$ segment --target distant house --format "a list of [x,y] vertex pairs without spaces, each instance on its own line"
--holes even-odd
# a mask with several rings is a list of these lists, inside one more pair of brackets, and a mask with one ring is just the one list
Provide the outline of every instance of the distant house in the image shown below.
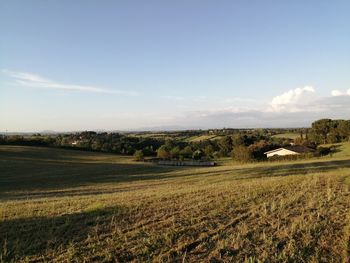
[[267,157],[267,158],[275,156],[297,155],[301,154],[310,153],[314,152],[314,150],[305,146],[297,145],[292,145],[284,147],[269,151],[264,153]]

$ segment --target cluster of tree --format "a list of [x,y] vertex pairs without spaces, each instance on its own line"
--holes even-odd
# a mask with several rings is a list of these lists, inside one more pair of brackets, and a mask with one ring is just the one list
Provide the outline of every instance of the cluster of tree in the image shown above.
[[163,140],[156,139],[149,137],[142,137],[128,136],[123,134],[117,133],[109,133],[105,132],[101,133],[92,132],[91,130],[86,132],[66,135],[59,135],[57,138],[57,146],[66,147],[74,147],[86,150],[98,151],[115,153],[120,154],[125,154],[130,155],[134,154],[136,150],[142,150],[146,156],[150,156],[155,155],[157,149],[163,144]]
[[[341,120],[321,119],[312,123],[312,127],[308,129],[304,128],[286,129],[265,129],[243,130],[225,129],[227,130],[215,130],[214,133],[232,133],[231,135],[227,135],[218,140],[219,152],[218,156],[224,156],[231,155],[233,159],[239,162],[249,162],[255,160],[265,160],[266,158],[264,153],[270,150],[289,145],[293,143],[297,145],[302,145],[314,149],[314,154],[307,154],[304,156],[300,156],[300,158],[308,158],[312,155],[320,156],[330,154],[333,152],[332,147],[321,147],[320,144],[341,142],[350,140],[350,120]],[[274,138],[273,135],[287,132],[301,135],[293,140],[286,138]]]
[[261,160],[265,158],[264,152],[280,146],[279,142],[274,139],[264,131],[256,130],[244,130],[242,131],[237,131],[232,135],[226,135],[217,140],[204,140],[199,142],[185,143],[174,141],[166,141],[157,151],[157,157],[163,159],[173,159],[180,160],[187,159],[202,160],[215,159],[221,157],[229,157],[231,156],[236,160],[244,162],[254,160],[252,159]]
[[244,129],[238,129],[226,128],[222,129],[212,129],[201,132],[207,135],[216,135],[220,136],[229,135],[233,135],[239,133],[243,133],[252,134],[257,133],[264,134],[270,136],[277,135],[275,134],[290,133],[300,133],[305,128],[268,128],[262,129],[264,128]]
[[260,140],[255,141],[248,145],[244,144],[240,144],[235,146],[232,151],[231,155],[234,161],[245,163],[243,162],[259,161],[264,160],[266,159],[266,155],[264,153],[273,149],[274,149],[290,144],[286,141],[283,141],[279,140],[275,140],[270,137],[271,138]]
[[5,136],[0,137],[0,144],[6,144],[55,147],[71,148],[81,150],[98,151],[115,153],[120,154],[134,155],[136,160],[141,160],[146,156],[151,156],[163,159],[171,159],[182,160],[186,159],[205,160],[231,156],[233,149],[238,146],[250,147],[253,158],[262,158],[264,149],[271,149],[271,143],[267,143],[271,138],[268,131],[260,130],[246,130],[238,131],[237,129],[233,135],[225,135],[216,140],[189,141],[183,138],[189,138],[189,135],[200,135],[198,131],[186,133],[187,132],[177,132],[176,136],[172,133],[173,136],[160,137],[144,136],[128,134],[114,133],[99,133],[92,131],[88,131],[70,134],[46,135],[35,134],[30,136],[21,136],[17,135]]
[[56,141],[55,138],[48,136],[44,136],[38,135],[40,136],[35,135],[31,136],[13,135],[8,136],[2,135],[0,135],[0,144],[13,145],[37,146],[54,146]]
[[350,120],[341,120],[323,119],[318,120],[312,123],[311,129],[309,129],[307,139],[312,142],[319,144],[334,143],[345,141],[350,141]]
[[108,152],[112,153],[133,155],[136,150],[142,150],[145,155],[151,156],[156,154],[156,150],[165,142],[157,139],[129,136],[117,133],[98,133],[91,131],[87,131],[85,132],[70,134],[49,135],[43,136],[39,134],[28,136],[21,136],[17,135],[3,136],[0,137],[0,144],[39,146],[56,147],[69,148],[81,150],[96,151]]

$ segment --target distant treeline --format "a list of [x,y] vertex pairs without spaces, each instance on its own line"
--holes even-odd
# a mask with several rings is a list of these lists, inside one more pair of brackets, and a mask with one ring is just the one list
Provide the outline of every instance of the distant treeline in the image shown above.
[[[2,135],[0,138],[0,144],[55,147],[71,148],[71,149],[106,152],[119,154],[134,155],[136,160],[141,160],[145,157],[156,157],[162,159],[170,159],[183,160],[187,159],[202,160],[207,160],[231,156],[238,161],[265,160],[264,152],[293,143],[310,147],[316,149],[319,144],[340,142],[349,140],[350,136],[350,120],[340,120],[322,119],[312,123],[312,128],[284,129],[226,129],[171,132],[152,133],[148,132],[140,133],[130,133],[126,134],[88,131],[69,134],[48,135],[34,134],[29,136],[13,135]],[[204,135],[216,135],[218,139],[206,139],[195,141],[187,140],[194,136],[202,136]],[[300,135],[293,140],[289,138],[279,138],[272,136],[281,133],[292,133]]]
[[[197,141],[187,141],[186,138],[197,136],[206,135],[209,131],[193,132],[180,132],[166,133],[166,136],[161,137],[158,135],[147,134],[135,135],[115,133],[97,133],[93,131],[89,131],[70,134],[48,135],[34,134],[30,136],[12,135],[8,136],[4,135],[0,137],[0,144],[38,146],[55,147],[70,148],[80,150],[97,151],[113,153],[119,154],[134,155],[137,159],[141,159],[145,156],[156,157],[163,159],[177,159],[181,160],[188,159],[209,159],[230,156],[233,148],[239,145],[243,145],[247,146],[254,145],[259,145],[259,149],[264,149],[255,155],[263,156],[263,150],[269,150],[284,143],[288,145],[288,140],[278,139],[277,138],[272,141],[271,132],[268,130],[245,130],[241,131],[235,130],[229,135],[222,135],[227,132],[218,131],[219,139],[213,140],[208,139]],[[211,132],[211,135],[218,135]]]

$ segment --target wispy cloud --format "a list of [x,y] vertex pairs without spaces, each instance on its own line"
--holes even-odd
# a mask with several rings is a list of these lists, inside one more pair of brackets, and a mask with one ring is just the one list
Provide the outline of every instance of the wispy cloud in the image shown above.
[[6,70],[2,70],[2,74],[3,73],[14,79],[14,81],[22,86],[35,88],[50,89],[73,91],[89,92],[96,93],[111,94],[135,96],[139,93],[132,91],[128,91],[107,89],[93,86],[81,85],[69,84],[65,84],[51,80],[35,74],[24,72],[19,72]]
[[202,104],[202,103],[215,102],[221,104],[244,103],[250,102],[257,102],[255,101],[257,100],[248,98],[232,97],[212,96],[202,96],[204,95],[196,96],[185,96],[167,95],[163,95],[159,97],[170,101],[180,102],[179,101],[190,103],[193,105],[193,103]]

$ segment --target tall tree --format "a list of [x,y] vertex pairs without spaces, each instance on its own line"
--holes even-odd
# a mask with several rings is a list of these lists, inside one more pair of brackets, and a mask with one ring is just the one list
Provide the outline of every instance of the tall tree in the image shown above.
[[238,162],[244,163],[252,161],[252,154],[251,150],[247,147],[242,145],[235,147],[232,152],[232,156],[233,160],[237,161]]
[[157,151],[157,157],[163,159],[169,159],[171,157],[169,148],[165,145],[162,145]]
[[320,135],[322,139],[322,141],[325,145],[327,142],[327,136],[331,129],[333,125],[333,121],[330,119],[321,119],[312,123],[312,129],[314,133]]
[[339,126],[338,127],[340,136],[350,141],[350,120],[342,120],[339,124]]
[[218,143],[219,144],[220,152],[223,154],[221,155],[228,156],[230,152],[231,154],[232,148],[232,140],[231,136],[225,136],[221,138]]

